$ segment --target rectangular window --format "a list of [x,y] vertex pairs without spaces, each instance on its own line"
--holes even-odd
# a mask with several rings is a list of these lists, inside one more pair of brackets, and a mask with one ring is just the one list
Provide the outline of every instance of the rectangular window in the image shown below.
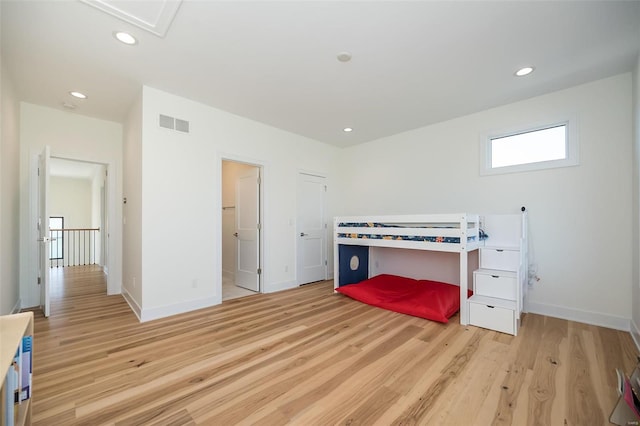
[[536,170],[559,167],[578,165],[577,150],[577,139],[571,135],[569,121],[520,131],[490,135],[482,139],[482,150],[483,156],[481,164],[481,174],[485,175]]

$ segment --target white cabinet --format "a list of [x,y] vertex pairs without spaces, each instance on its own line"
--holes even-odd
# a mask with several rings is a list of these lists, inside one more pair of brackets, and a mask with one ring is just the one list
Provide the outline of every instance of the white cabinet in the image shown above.
[[469,309],[469,324],[515,335],[517,335],[521,314],[523,310],[527,281],[527,239],[526,212],[516,215],[496,215],[484,216],[484,230],[488,236],[484,247],[479,247],[479,268],[473,274],[473,289],[474,295],[468,299]]

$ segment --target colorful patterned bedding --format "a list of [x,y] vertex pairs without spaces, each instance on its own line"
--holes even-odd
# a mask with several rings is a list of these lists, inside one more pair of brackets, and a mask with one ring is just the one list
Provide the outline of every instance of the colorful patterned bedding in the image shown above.
[[[337,238],[367,239],[398,240],[411,241],[420,241],[440,243],[447,243],[460,244],[460,237],[437,236],[417,235],[388,235],[381,233],[369,233],[359,232],[355,233],[352,232],[348,233],[338,233]],[[441,224],[427,225],[423,224],[417,225],[404,225],[368,222],[342,222],[337,224],[339,228],[408,228],[413,229],[417,228],[432,229],[452,229],[456,226],[449,226]],[[475,241],[477,236],[467,236],[467,241]]]

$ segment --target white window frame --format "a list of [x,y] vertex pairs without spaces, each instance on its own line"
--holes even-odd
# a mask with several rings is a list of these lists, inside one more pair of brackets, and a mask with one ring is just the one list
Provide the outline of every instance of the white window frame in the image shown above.
[[[568,167],[579,165],[579,150],[577,132],[577,123],[575,118],[571,118],[537,125],[496,132],[487,133],[481,136],[480,141],[480,175],[482,176],[513,173],[542,170],[551,168]],[[492,140],[556,127],[566,125],[566,158],[554,160],[529,163],[492,168]]]

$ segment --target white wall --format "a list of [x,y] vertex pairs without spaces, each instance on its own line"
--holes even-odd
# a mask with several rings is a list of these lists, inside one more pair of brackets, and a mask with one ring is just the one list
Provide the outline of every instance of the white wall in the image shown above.
[[92,224],[92,184],[91,180],[55,176],[51,176],[50,180],[49,205],[49,216],[64,216],[64,224],[65,228],[90,228]]
[[59,158],[86,161],[106,164],[109,171],[109,185],[110,191],[108,203],[110,222],[108,293],[119,293],[121,287],[122,207],[122,126],[117,123],[91,118],[60,110],[35,105],[22,102],[20,108],[20,218],[20,291],[23,308],[39,305],[39,295],[37,283],[37,230],[36,226],[37,156],[47,144],[51,147],[51,155]]
[[19,280],[19,255],[16,249],[19,244],[19,225],[20,221],[19,206],[19,107],[15,97],[12,83],[8,74],[0,64],[0,109],[0,136],[1,140],[0,147],[0,315],[15,313],[20,307]]
[[[529,209],[531,261],[536,264],[541,279],[529,291],[529,307],[531,311],[619,328],[628,329],[631,309],[632,242],[631,238],[632,126],[631,73],[610,78],[407,132],[343,150],[340,154],[340,213],[352,215],[461,212],[480,213],[517,213],[521,205]],[[479,138],[483,133],[559,120],[569,115],[577,117],[581,164],[575,167],[483,177],[479,176]]]
[[[295,243],[296,175],[299,168],[322,171],[332,180],[337,148],[243,118],[148,87],[143,87],[142,167],[142,294],[143,320],[210,305],[221,301],[221,255],[220,251],[221,207],[221,160],[225,158],[263,166],[264,211],[263,216],[264,255],[263,284],[267,292],[295,286],[295,273],[293,269],[285,270],[285,265],[295,265]],[[158,114],[163,114],[189,121],[191,131],[188,135],[158,127]],[[127,283],[133,277],[125,276]]]
[[633,74],[633,126],[634,130],[633,145],[633,194],[632,198],[633,208],[633,234],[633,253],[632,262],[633,266],[632,295],[631,303],[632,307],[632,318],[631,331],[637,346],[640,350],[640,56],[639,54]]
[[142,92],[130,109],[124,125],[123,140],[124,196],[127,200],[123,205],[123,294],[138,316],[141,317],[142,294],[142,210]]

